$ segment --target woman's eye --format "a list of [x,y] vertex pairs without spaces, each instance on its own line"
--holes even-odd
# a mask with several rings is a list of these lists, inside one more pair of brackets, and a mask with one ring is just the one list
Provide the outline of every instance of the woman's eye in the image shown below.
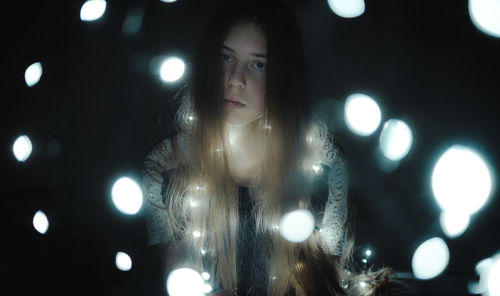
[[266,64],[262,62],[255,62],[253,65],[254,68],[260,71],[264,71],[266,67]]
[[222,61],[225,62],[231,62],[232,60],[231,56],[230,56],[226,54],[222,54],[221,57]]

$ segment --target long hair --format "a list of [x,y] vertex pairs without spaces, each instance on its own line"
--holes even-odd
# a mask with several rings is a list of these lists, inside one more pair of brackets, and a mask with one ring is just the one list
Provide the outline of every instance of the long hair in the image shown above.
[[281,1],[248,1],[230,0],[224,2],[202,36],[194,64],[193,75],[188,86],[179,97],[181,104],[176,116],[179,130],[185,137],[186,156],[170,173],[170,180],[167,191],[168,213],[175,235],[192,250],[192,262],[201,268],[207,263],[210,274],[216,275],[218,289],[232,289],[237,287],[236,239],[239,225],[238,206],[238,186],[230,177],[225,135],[222,68],[220,57],[222,44],[230,29],[237,24],[252,23],[260,27],[266,35],[268,61],[266,70],[265,115],[250,123],[257,155],[259,159],[257,174],[252,178],[249,190],[256,203],[252,214],[256,222],[256,231],[268,253],[265,272],[268,280],[267,294],[276,296],[299,290],[308,295],[339,295],[345,293],[340,284],[340,271],[343,261],[329,254],[318,232],[314,232],[306,242],[296,244],[289,242],[281,237],[277,226],[284,213],[299,208],[309,208],[314,176],[310,165],[324,160],[324,151],[331,150],[331,140],[324,125],[313,120],[306,97],[306,71],[299,27],[291,11]]

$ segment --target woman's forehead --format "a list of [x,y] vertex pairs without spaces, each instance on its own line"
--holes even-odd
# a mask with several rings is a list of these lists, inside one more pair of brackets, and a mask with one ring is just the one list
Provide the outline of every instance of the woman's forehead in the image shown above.
[[233,51],[240,54],[251,55],[266,55],[267,51],[267,42],[265,34],[261,27],[253,23],[246,23],[242,24],[238,24],[232,27],[229,31],[227,36],[224,41],[223,48]]

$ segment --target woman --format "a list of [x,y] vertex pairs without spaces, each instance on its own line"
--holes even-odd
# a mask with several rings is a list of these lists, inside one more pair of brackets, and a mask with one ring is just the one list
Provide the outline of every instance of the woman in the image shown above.
[[[181,103],[177,116],[179,131],[155,147],[145,159],[144,189],[149,202],[148,216],[151,244],[168,243],[169,268],[184,266],[210,273],[213,290],[238,295],[341,295],[357,290],[355,277],[344,272],[351,251],[347,220],[347,195],[348,179],[346,162],[331,136],[320,122],[314,121],[310,113],[305,90],[305,65],[298,26],[291,12],[279,1],[231,1],[224,2],[202,38],[194,65],[192,81],[180,96]],[[308,209],[315,217],[316,229],[306,241],[298,243],[289,242],[280,235],[279,226],[282,215],[297,209]]]

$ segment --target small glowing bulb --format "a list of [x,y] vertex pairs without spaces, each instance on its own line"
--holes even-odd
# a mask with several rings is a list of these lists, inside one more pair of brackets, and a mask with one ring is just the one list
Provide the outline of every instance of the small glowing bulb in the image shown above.
[[367,263],[367,259],[365,258],[361,260],[363,261],[362,262],[366,264]]
[[370,249],[368,249],[365,251],[365,255],[367,256],[371,256],[372,252]]
[[199,231],[193,231],[193,233],[192,233],[195,238],[197,238],[201,236],[201,232]]
[[106,1],[102,0],[87,0],[82,6],[80,12],[80,19],[83,21],[94,21],[102,17],[106,9]]
[[201,274],[202,278],[206,281],[210,279],[210,277],[211,277],[209,273],[205,272],[202,272]]
[[180,79],[184,74],[185,68],[185,64],[183,60],[177,57],[170,57],[165,59],[162,63],[160,67],[160,75],[161,79],[165,82],[174,82]]
[[23,162],[27,160],[31,154],[32,150],[32,145],[31,141],[29,137],[25,135],[20,135],[15,141],[12,147],[13,153],[15,157],[19,162]]
[[208,294],[206,293],[210,293],[213,289],[211,285],[209,284],[204,284],[202,290],[203,288],[203,293]]
[[206,254],[206,250],[202,249],[200,250],[202,251],[200,251],[202,255],[205,255]]
[[39,211],[36,212],[33,218],[33,225],[34,227],[39,233],[44,234],[47,232],[49,226],[49,222],[45,213],[39,210]]
[[205,293],[205,283],[202,278],[200,274],[196,271],[192,269],[188,268],[182,268],[171,271],[168,276],[167,281],[167,289],[168,295],[175,296],[181,296],[190,295],[203,296]]
[[364,288],[365,288],[367,284],[365,284],[367,283],[363,281],[359,283],[360,286]]
[[322,167],[321,166],[316,164],[317,165],[313,165],[312,168],[313,170],[316,174],[320,174],[322,170]]
[[115,182],[112,188],[111,192],[112,200],[115,206],[118,210],[124,214],[130,215],[134,215],[138,213],[142,206],[143,202],[143,196],[141,187],[133,179],[126,177],[122,177]]
[[38,83],[42,75],[43,71],[42,66],[40,62],[37,62],[32,64],[26,69],[25,74],[25,80],[27,87],[31,87]]
[[314,217],[308,210],[303,209],[299,209],[285,214],[281,220],[280,225],[280,234],[286,239],[292,242],[297,243],[304,241],[309,238],[312,233],[314,229],[315,224]]
[[195,201],[191,199],[190,198],[190,203],[191,207],[195,207],[198,206],[198,203]]
[[194,120],[194,117],[192,116],[188,116],[188,118],[190,121]]
[[129,255],[123,252],[117,252],[115,258],[115,263],[118,269],[122,271],[127,271],[131,270],[132,266],[132,261]]

